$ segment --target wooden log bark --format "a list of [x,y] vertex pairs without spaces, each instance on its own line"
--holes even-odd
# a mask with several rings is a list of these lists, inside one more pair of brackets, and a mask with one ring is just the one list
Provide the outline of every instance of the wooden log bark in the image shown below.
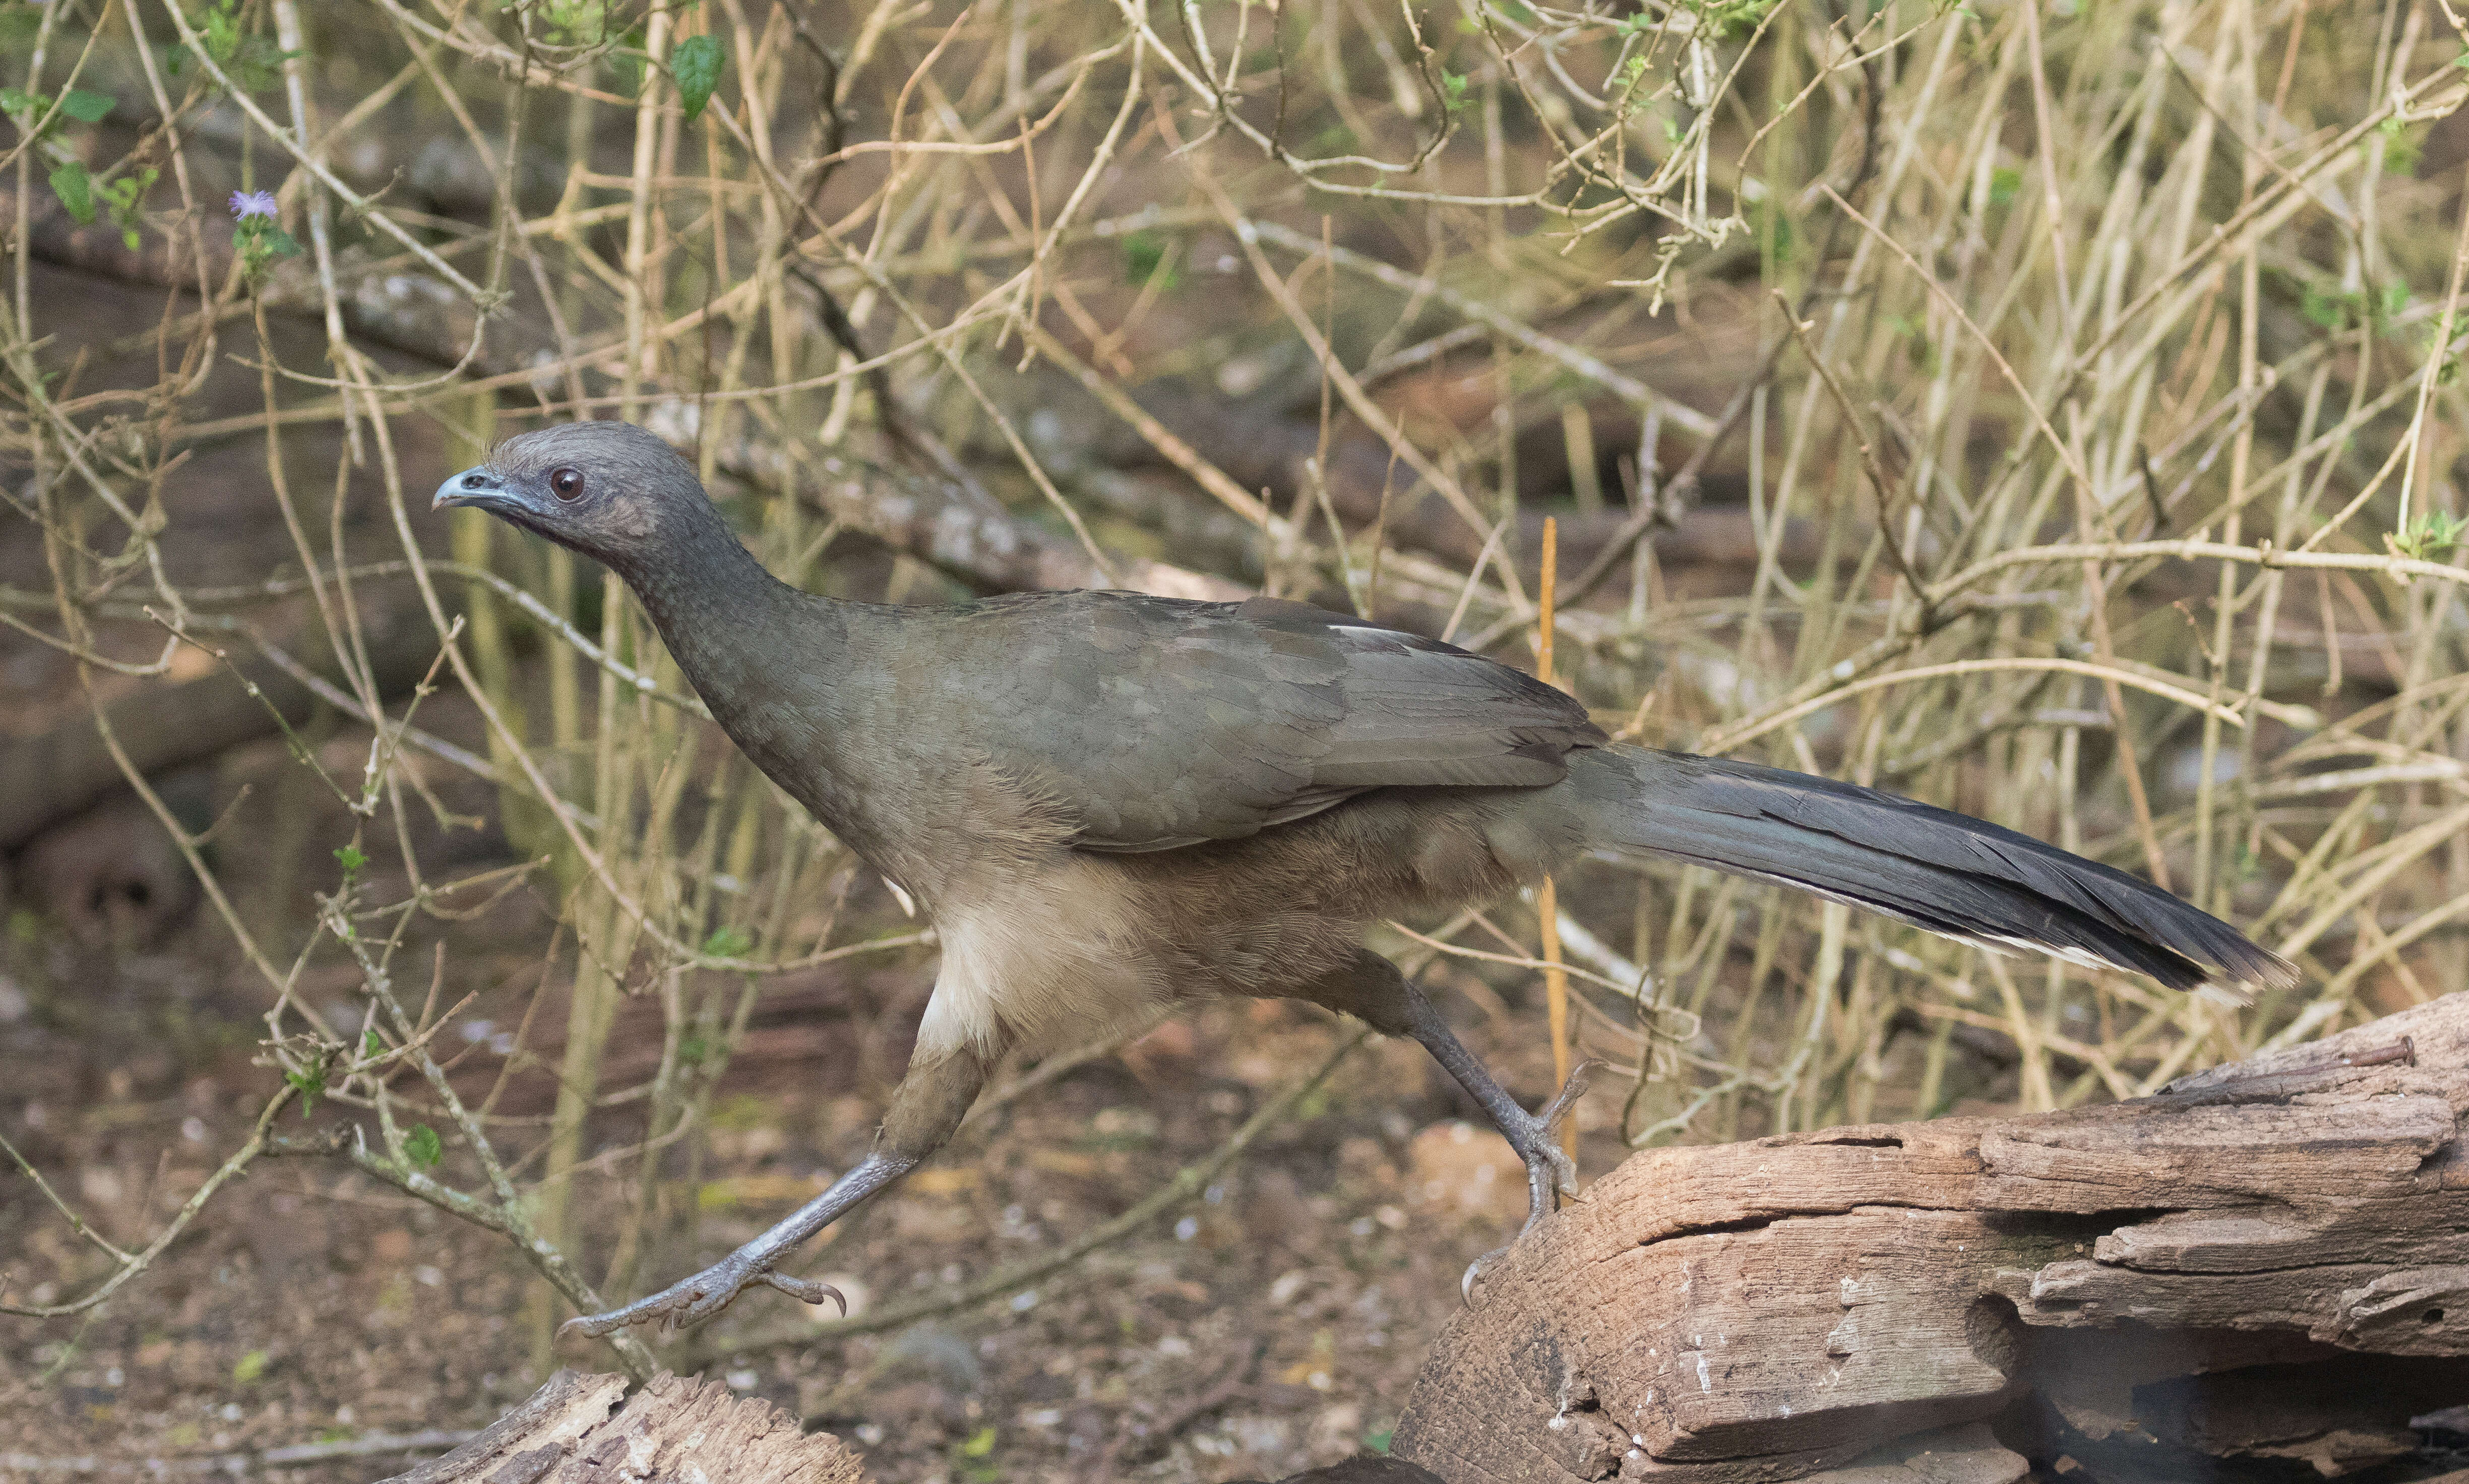
[[2094,1480],[2214,1477],[2215,1459],[2301,1460],[2331,1476],[2413,1449],[2408,1418],[2469,1399],[2469,1164],[2460,1121],[2469,1104],[2469,993],[2459,993],[2329,1039],[2181,1079],[2152,1099],[2048,1115],[1839,1128],[1722,1147],[1658,1149],[1636,1154],[1504,1258],[1435,1346],[1396,1433],[1396,1451],[1457,1484],[1649,1477],[1709,1484],[1800,1477],[1857,1464],[1880,1446],[1932,1428],[1993,1420],[2003,1445],[2046,1467],[2064,1454]]
[[[113,731],[140,774],[150,776],[206,758],[277,730],[276,716],[297,725],[318,705],[311,688],[276,663],[235,643],[237,676],[219,669],[188,681],[151,684],[108,705],[106,712]],[[46,731],[0,742],[0,850],[14,850],[54,825],[79,815],[126,787],[126,778],[88,714],[72,714]],[[361,626],[375,683],[381,696],[398,696],[415,686],[436,660],[441,640],[415,595],[404,590],[364,609]],[[331,682],[339,670],[321,644],[310,650],[310,668]]]
[[[380,1484],[865,1484],[867,1477],[856,1456],[829,1433],[805,1434],[796,1419],[758,1398],[739,1398],[720,1383],[661,1374],[630,1399],[623,1375],[561,1370],[521,1404],[460,1447]],[[1441,1484],[1430,1472],[1397,1458],[1365,1456],[1291,1476],[1281,1484]]]
[[627,1386],[624,1376],[586,1374],[560,1371],[527,1401],[469,1442],[382,1484],[617,1484],[621,1481],[710,1481],[714,1484],[865,1484],[858,1459],[831,1434],[804,1434],[796,1419],[758,1398],[738,1398],[720,1383],[662,1374],[619,1406]]

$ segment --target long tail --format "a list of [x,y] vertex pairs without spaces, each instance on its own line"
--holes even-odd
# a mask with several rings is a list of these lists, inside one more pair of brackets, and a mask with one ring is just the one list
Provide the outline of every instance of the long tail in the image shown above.
[[1572,754],[1570,781],[1587,807],[1591,844],[1778,882],[1893,916],[1932,932],[1995,949],[2025,948],[2088,964],[2143,973],[2176,989],[2296,985],[2297,970],[2219,919],[2138,878],[1983,821],[1856,785],[1742,762],[1621,747]]

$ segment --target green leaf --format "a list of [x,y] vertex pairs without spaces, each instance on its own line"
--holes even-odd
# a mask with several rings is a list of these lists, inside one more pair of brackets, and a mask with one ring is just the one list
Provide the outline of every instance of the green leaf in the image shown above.
[[236,53],[240,38],[237,17],[231,8],[219,6],[209,11],[204,18],[203,37],[208,55],[219,65],[228,63]]
[[[340,864],[346,880],[355,876],[367,864],[368,858],[357,846],[349,845],[334,850],[334,856]],[[295,243],[292,250],[297,251]]]
[[2393,548],[2405,556],[2427,561],[2440,561],[2460,545],[2464,534],[2469,534],[2469,520],[2457,519],[2444,512],[2429,512],[2413,523],[2411,528],[2390,541]]
[[405,1156],[415,1167],[422,1169],[434,1168],[442,1158],[443,1150],[441,1138],[429,1125],[422,1124],[414,1126],[405,1133],[404,1145]]
[[996,1428],[990,1426],[981,1428],[963,1444],[959,1450],[963,1457],[975,1459],[987,1457],[994,1449],[998,1436]]
[[76,221],[81,224],[91,223],[97,218],[91,177],[83,163],[69,161],[49,174],[49,182],[55,194]]
[[383,1054],[385,1047],[384,1039],[376,1029],[370,1028],[364,1032],[361,1053],[363,1058],[373,1058]]
[[89,124],[97,123],[111,112],[116,105],[116,99],[113,95],[79,89],[70,89],[61,100],[62,110],[80,122]]
[[0,109],[13,115],[25,115],[41,109],[46,102],[42,96],[20,87],[12,86],[0,89]]
[[2303,290],[2300,307],[2302,316],[2321,329],[2338,332],[2348,324],[2348,313],[2357,296],[2348,292],[2309,285]]
[[[1146,228],[1126,235],[1122,242],[1126,282],[1137,286],[1146,284],[1165,262],[1170,244],[1163,234]],[[1160,287],[1162,290],[1174,289],[1179,275],[1169,268]]]
[[708,35],[699,35],[681,41],[670,57],[670,70],[682,104],[684,121],[691,124],[699,117],[718,84],[725,63],[725,54],[718,38]]
[[703,945],[703,952],[713,957],[730,958],[741,957],[752,946],[751,937],[745,929],[734,924],[727,924],[712,930]]
[[644,29],[638,25],[621,34],[618,38],[620,45],[605,54],[607,61],[619,78],[623,92],[639,93],[643,82],[643,73],[646,57],[642,49],[645,39]]
[[2020,172],[2014,168],[2001,166],[1993,169],[1989,188],[1989,199],[1992,205],[2000,206],[2008,204],[2019,194],[2022,180]]
[[270,1359],[269,1353],[264,1349],[256,1349],[247,1352],[238,1358],[232,1369],[232,1379],[237,1383],[245,1385],[254,1383],[263,1378]]
[[302,1114],[304,1121],[311,1116],[316,1097],[326,1091],[327,1084],[324,1065],[320,1063],[303,1071],[289,1071],[285,1073],[285,1081],[302,1095]]

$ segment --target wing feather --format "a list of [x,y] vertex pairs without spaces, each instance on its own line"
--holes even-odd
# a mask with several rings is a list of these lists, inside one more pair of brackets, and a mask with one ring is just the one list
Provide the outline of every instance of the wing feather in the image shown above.
[[998,761],[1030,778],[1078,822],[1077,844],[1097,851],[1148,851],[1237,838],[1317,813],[1368,790],[1388,787],[1544,787],[1561,779],[1568,752],[1605,741],[1574,699],[1518,670],[1437,641],[1281,600],[1208,604],[1111,591],[1024,594],[977,604],[959,620],[964,643],[999,647],[1012,659],[979,697]]

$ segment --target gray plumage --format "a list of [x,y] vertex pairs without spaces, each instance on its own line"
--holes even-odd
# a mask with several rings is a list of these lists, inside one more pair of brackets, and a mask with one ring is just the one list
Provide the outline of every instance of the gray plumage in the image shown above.
[[1119,592],[1044,591],[935,609],[850,604],[801,593],[771,577],[731,533],[682,459],[648,432],[590,422],[524,434],[439,489],[439,503],[474,503],[609,565],[634,589],[687,678],[747,755],[860,855],[914,897],[937,925],[945,961],[883,1144],[893,1169],[865,1189],[825,1196],[717,1268],[585,1327],[712,1312],[748,1281],[773,1282],[788,1248],[940,1144],[997,1056],[1019,1044],[1050,1045],[1165,1005],[1224,994],[1308,997],[1422,1039],[1487,1106],[1529,1161],[1538,1216],[1561,1171],[1534,1116],[1510,1102],[1394,969],[1360,946],[1369,921],[1482,902],[1597,849],[1664,857],[1801,887],[1994,948],[2028,947],[2152,976],[2172,986],[2293,982],[2294,970],[2216,919],[2138,879],[1984,823],[1870,790],[1770,768],[1611,745],[1573,698],[1517,670],[1432,640],[1279,600],[1202,603]]

